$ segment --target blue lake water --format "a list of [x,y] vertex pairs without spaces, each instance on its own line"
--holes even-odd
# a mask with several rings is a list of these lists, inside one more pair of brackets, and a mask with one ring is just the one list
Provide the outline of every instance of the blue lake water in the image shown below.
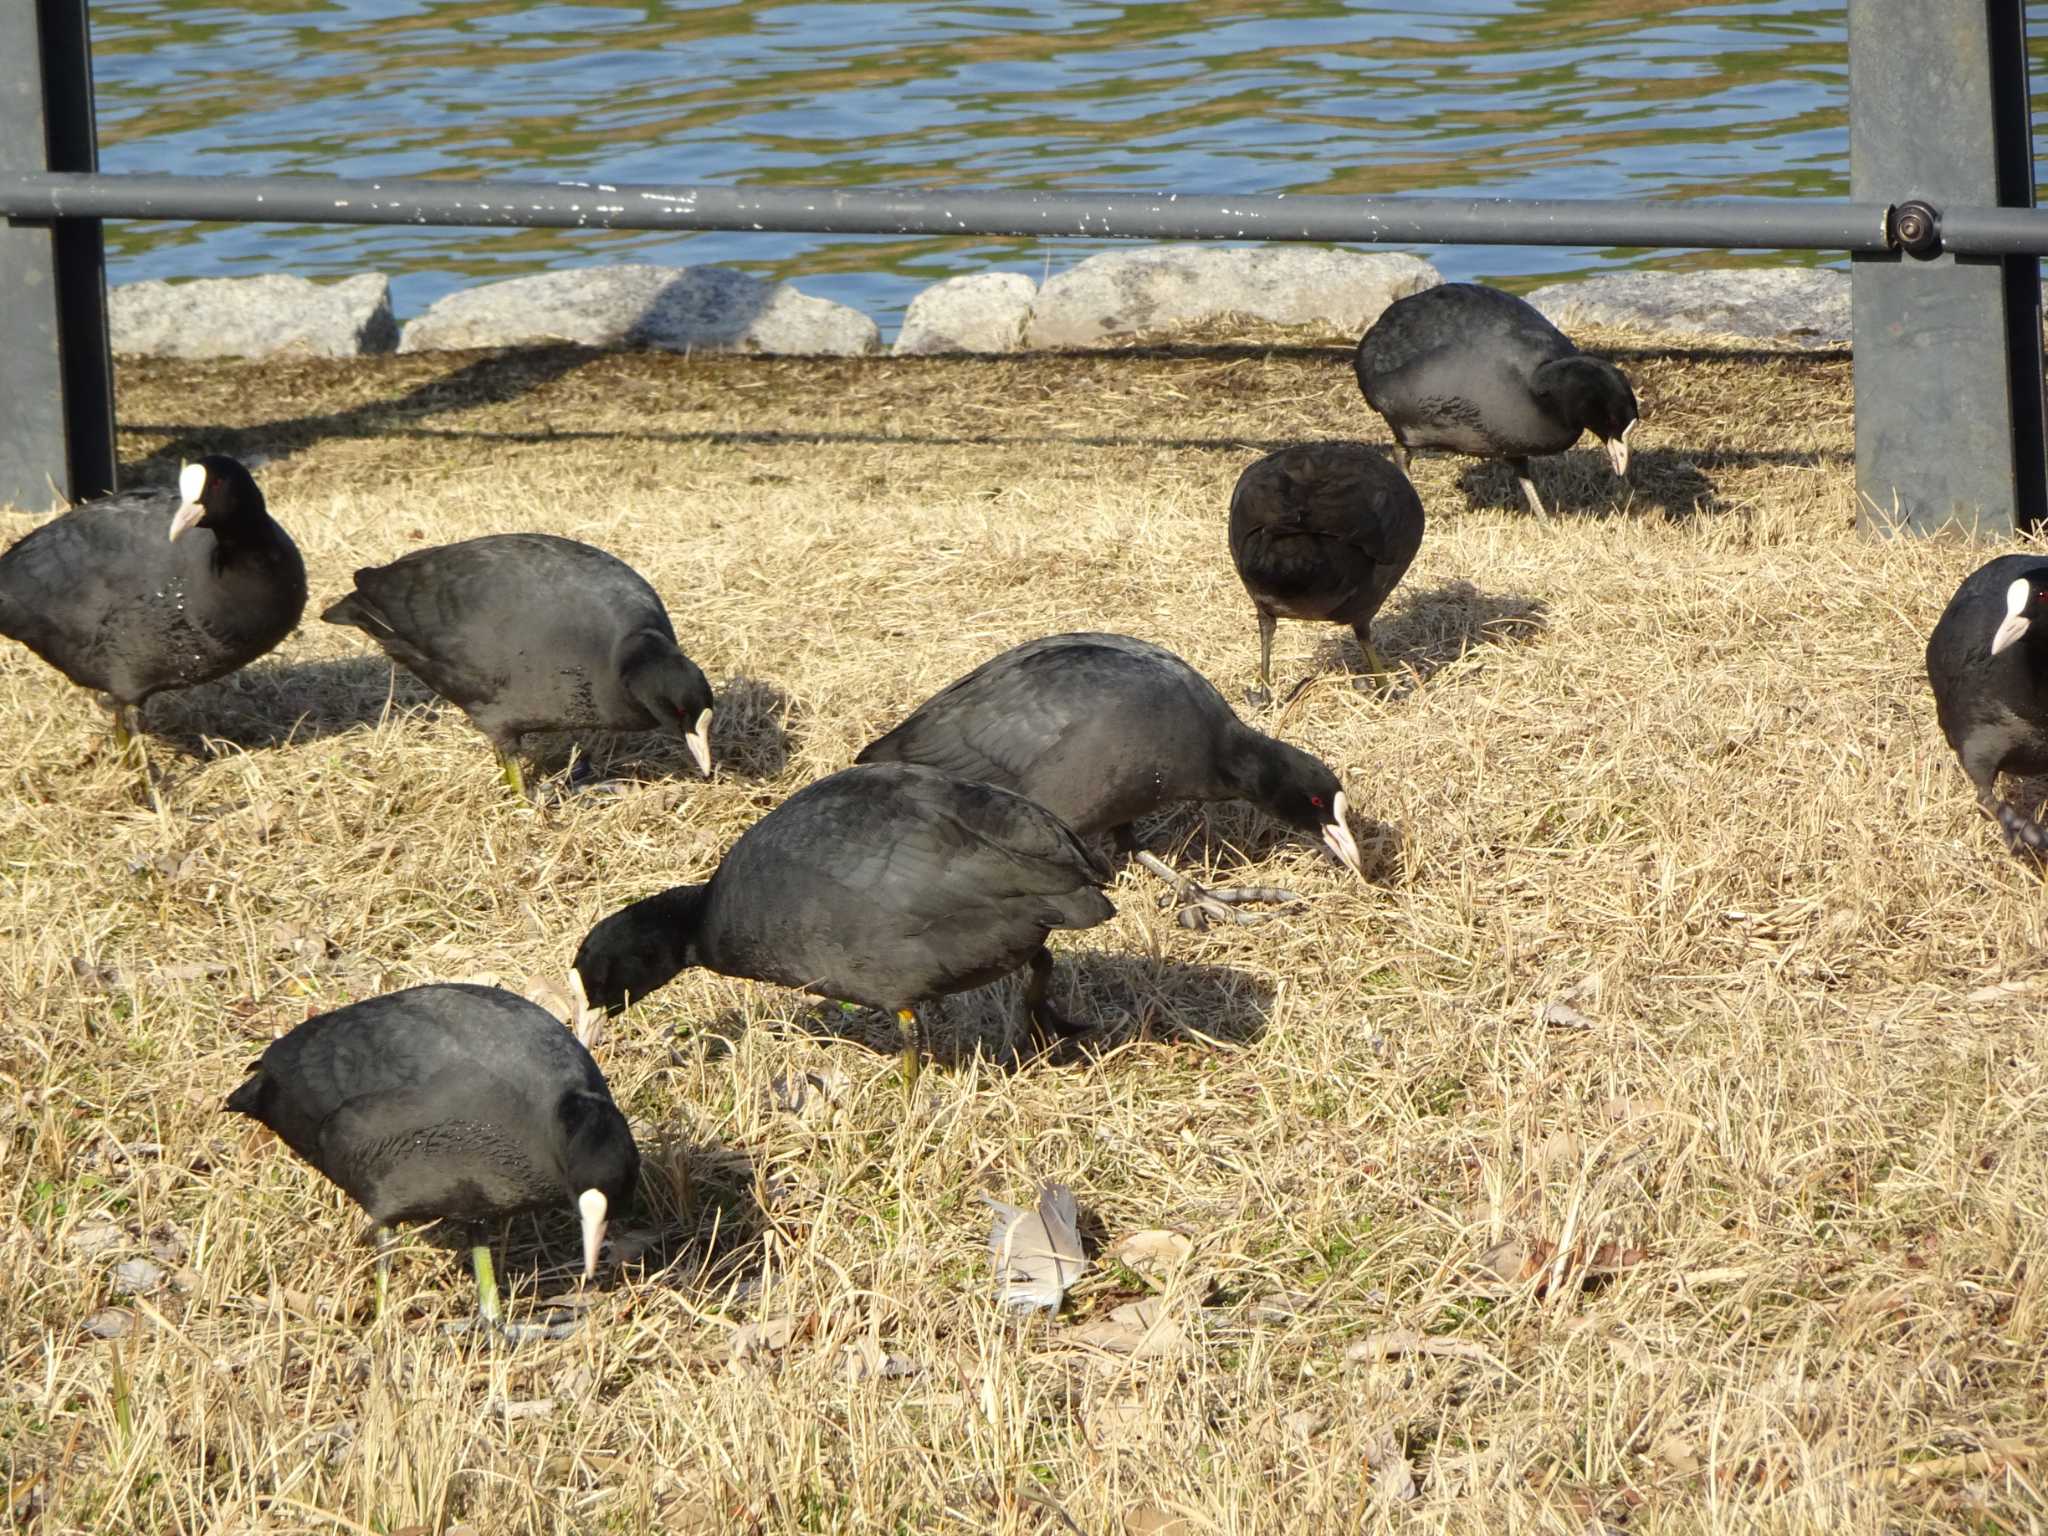
[[[1708,195],[1847,195],[1845,8],[1840,3],[1583,0],[1158,0],[1154,3],[722,3],[475,0],[98,0],[92,9],[103,167],[118,171],[486,176],[684,183],[1123,188],[1335,194],[1440,193],[1681,198]],[[401,315],[472,281],[594,262],[720,263],[799,281],[804,290],[865,308],[891,331],[912,294],[937,278],[998,266],[1045,276],[1105,243],[784,235],[124,224],[109,226],[112,280],[290,271],[316,276],[372,269],[391,273]],[[1826,258],[1549,248],[1424,248],[1447,274],[1518,284],[1603,268]]]

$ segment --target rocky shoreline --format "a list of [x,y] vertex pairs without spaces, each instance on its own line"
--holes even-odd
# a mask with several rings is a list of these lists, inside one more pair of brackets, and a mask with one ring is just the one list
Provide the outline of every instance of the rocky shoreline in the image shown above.
[[[781,355],[988,354],[1098,346],[1236,317],[1356,338],[1392,301],[1443,281],[1434,266],[1411,255],[1304,246],[1243,248],[1173,245],[1101,252],[1041,283],[1020,272],[994,271],[945,279],[913,298],[894,346],[885,349],[877,322],[858,310],[729,268],[618,265],[571,269],[481,284],[449,294],[403,325],[392,315],[389,278],[372,272],[323,283],[285,275],[117,285],[108,294],[113,349],[117,354],[184,358],[351,357],[383,353],[573,344],[686,352],[733,351]],[[1674,272],[1624,272],[1537,288],[1526,297],[1560,326],[1622,326],[1656,335],[1740,337],[1798,347],[1848,346],[1850,279],[1829,269],[1745,267]]]

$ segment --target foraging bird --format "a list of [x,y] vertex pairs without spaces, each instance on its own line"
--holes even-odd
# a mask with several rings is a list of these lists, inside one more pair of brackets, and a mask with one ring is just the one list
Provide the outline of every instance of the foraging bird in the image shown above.
[[1925,660],[1941,729],[1976,789],[1978,804],[1998,823],[2009,849],[2048,855],[2048,829],[1997,796],[1996,785],[2000,772],[2024,776],[2048,772],[2048,561],[2035,554],[2011,554],[1994,559],[1968,576],[1955,592],[1929,638]]
[[[378,1239],[380,1311],[388,1262],[388,1227],[397,1222],[445,1219],[478,1224],[562,1201],[575,1206],[581,1219],[585,1279],[594,1272],[609,1213],[624,1204],[636,1186],[640,1154],[590,1052],[551,1013],[504,990],[469,984],[440,984],[382,995],[311,1018],[271,1044],[224,1107],[261,1122],[365,1209]],[[479,1233],[472,1252],[482,1319],[495,1325],[500,1311],[488,1244]]]
[[680,650],[669,618],[654,587],[624,562],[588,544],[552,535],[523,533],[490,535],[414,552],[387,565],[356,570],[354,591],[325,610],[324,621],[362,629],[394,660],[463,709],[492,742],[508,786],[525,797],[517,755],[524,733],[578,729],[663,730],[682,738],[700,772],[709,775],[713,695],[701,669]]
[[740,835],[706,884],[678,887],[633,903],[593,926],[573,961],[592,1006],[615,1012],[693,965],[895,1012],[905,1030],[905,1080],[917,1071],[918,1003],[984,985],[1029,964],[1021,1012],[1037,1041],[1078,1032],[1045,1001],[1052,960],[1044,942],[1050,930],[1091,928],[1115,915],[1102,889],[1111,877],[1102,862],[1050,810],[1004,789],[919,767],[891,763],[850,767],[803,788]]
[[1616,475],[1626,477],[1629,458],[1628,436],[1640,414],[1629,380],[1614,364],[1584,354],[1530,303],[1482,284],[1442,284],[1395,301],[1363,335],[1353,363],[1366,402],[1385,419],[1395,440],[1395,463],[1405,472],[1413,450],[1439,449],[1508,461],[1533,513],[1547,515],[1530,475],[1528,456],[1563,452],[1588,429],[1603,441]]
[[1330,442],[1294,446],[1260,458],[1240,475],[1230,503],[1229,544],[1238,573],[1256,608],[1260,638],[1259,688],[1253,702],[1271,702],[1270,655],[1278,616],[1351,625],[1372,674],[1390,670],[1371,640],[1371,621],[1411,563],[1422,539],[1424,516],[1421,501],[1410,481],[1376,452],[1355,444]]
[[1361,872],[1359,849],[1347,824],[1344,792],[1333,771],[1308,753],[1243,725],[1222,695],[1187,662],[1164,648],[1125,635],[1078,632],[1042,638],[1001,653],[949,685],[859,754],[859,763],[911,762],[1003,787],[1045,807],[1083,838],[1111,831],[1118,847],[1175,888],[1187,909],[1241,923],[1258,920],[1230,909],[1233,901],[1296,899],[1286,891],[1207,892],[1138,846],[1132,823],[1176,801],[1243,799],[1319,841],[1356,874]]
[[267,653],[291,632],[303,611],[307,590],[303,561],[291,538],[268,514],[264,498],[245,466],[227,455],[210,455],[180,468],[176,498],[159,488],[123,493],[79,506],[32,531],[0,556],[0,633],[18,640],[80,687],[98,690],[111,713],[116,746],[127,751],[144,703],[157,692],[213,681]]

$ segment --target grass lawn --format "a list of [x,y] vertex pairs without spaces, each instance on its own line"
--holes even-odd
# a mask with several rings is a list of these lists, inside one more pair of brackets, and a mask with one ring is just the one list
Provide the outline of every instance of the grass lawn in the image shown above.
[[[444,1331],[472,1305],[462,1253],[417,1234],[395,1263],[392,1313],[376,1327],[360,1212],[271,1138],[218,1108],[272,1033],[348,1000],[431,979],[558,985],[587,926],[632,898],[704,877],[740,830],[984,657],[1038,634],[1099,627],[1164,642],[1240,699],[1256,673],[1256,626],[1224,544],[1231,485],[1258,453],[1309,436],[1384,438],[1338,347],[1295,340],[997,360],[827,361],[545,353],[262,365],[126,364],[119,396],[128,478],[169,480],[180,456],[218,448],[248,457],[312,573],[308,623],[246,673],[148,706],[156,796],[110,755],[93,702],[15,644],[0,645],[0,1444],[14,1518],[36,1532],[1152,1532],[2020,1532],[2048,1526],[2048,978],[2041,879],[2005,854],[1937,731],[1920,661],[1926,633],[1982,547],[1856,533],[1847,357],[1680,347],[1601,334],[1644,403],[1629,485],[1591,444],[1537,466],[1552,521],[1531,519],[1505,466],[1418,459],[1429,531],[1377,634],[1402,676],[1378,693],[1349,686],[1349,632],[1282,624],[1266,728],[1326,758],[1347,783],[1369,881],[1238,805],[1181,810],[1150,827],[1149,846],[1203,880],[1293,886],[1310,902],[1259,928],[1183,930],[1141,871],[1120,874],[1112,923],[1055,941],[1060,1006],[1096,1024],[1086,1065],[1009,1069],[1006,985],[950,1001],[908,1106],[887,1021],[694,971],[617,1020],[598,1054],[646,1156],[640,1207],[615,1223],[617,1258],[579,1301],[573,1213],[512,1226],[499,1251],[515,1317],[588,1303],[572,1337],[500,1349]],[[653,580],[720,696],[708,784],[676,743],[584,742],[626,787],[515,804],[477,731],[318,612],[365,565],[431,542],[524,528],[600,543]],[[1055,1318],[1009,1319],[992,1302],[983,1193],[1024,1204],[1041,1180],[1074,1188],[1092,1253],[1156,1228],[1192,1241],[1176,1265],[1097,1264]],[[1093,1347],[1087,1325],[1151,1296],[1161,1323],[1135,1356]]]

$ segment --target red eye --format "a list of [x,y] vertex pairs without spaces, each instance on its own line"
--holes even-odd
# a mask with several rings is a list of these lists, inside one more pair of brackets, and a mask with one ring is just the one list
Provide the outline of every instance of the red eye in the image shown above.
[[1326,803],[1323,797],[1312,794],[1309,798],[1312,806],[1318,809],[1325,808]]

